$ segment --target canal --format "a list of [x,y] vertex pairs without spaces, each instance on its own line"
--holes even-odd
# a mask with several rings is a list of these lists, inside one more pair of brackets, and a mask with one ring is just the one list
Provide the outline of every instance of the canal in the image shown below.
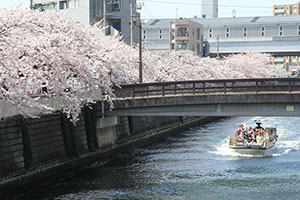
[[[88,199],[194,199],[265,199],[300,199],[300,118],[243,118],[239,117],[225,119],[205,125],[192,128],[176,135],[169,137],[158,143],[133,149],[97,163],[77,173],[72,177],[40,188],[36,191],[31,191],[21,195],[10,198],[13,199],[55,200]],[[231,151],[228,147],[229,137],[237,128],[240,123],[253,125],[254,119],[262,119],[265,124],[277,125],[279,139],[274,148],[266,156],[241,155]]]

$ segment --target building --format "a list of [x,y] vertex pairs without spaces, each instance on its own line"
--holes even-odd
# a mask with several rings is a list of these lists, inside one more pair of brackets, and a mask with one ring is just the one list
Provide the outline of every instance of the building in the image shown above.
[[[299,15],[300,13],[300,2],[299,2],[295,4],[278,5],[274,5],[273,8],[273,15],[276,16],[293,15]],[[293,57],[289,56],[285,56],[285,57],[278,59],[285,64],[285,67],[288,64],[292,65],[296,65],[294,64],[297,63],[297,59],[296,59]]]
[[203,43],[202,30],[202,25],[198,23],[192,21],[188,19],[179,19],[175,21],[175,31],[174,44],[174,48],[176,51],[181,50],[189,50],[194,52],[198,55],[202,56],[202,47]]
[[108,27],[105,33],[107,35],[113,35],[122,34],[124,40],[127,44],[134,43],[138,43],[138,26],[140,14],[137,11],[137,7],[136,0],[35,0],[33,1],[31,0],[31,7],[35,9],[38,8],[42,10],[58,10],[65,13],[74,18],[78,21],[84,24],[89,24],[93,25],[97,22],[102,20],[103,22],[102,26]]
[[157,54],[162,54],[171,50],[188,50],[192,51],[201,56],[202,56],[202,44],[203,40],[202,31],[202,25],[187,19],[157,19],[153,20],[144,21],[142,28],[143,45],[144,49],[149,50]]
[[224,55],[246,51],[251,51],[269,53],[273,55],[272,60],[273,64],[288,69],[292,66],[298,66],[300,62],[300,16],[293,15],[295,16],[281,16],[259,17],[224,18],[205,19],[199,18],[193,18],[192,21],[203,25],[203,30],[204,40],[208,42],[209,47],[207,50],[211,56]]
[[174,49],[174,43],[171,41],[174,40],[174,26],[175,20],[173,19],[155,19],[153,20],[149,20],[143,21],[142,26],[142,32],[143,48],[153,52],[153,53],[158,54],[162,54],[171,50]]
[[292,15],[299,15],[300,13],[300,2],[299,2],[295,4],[278,5],[274,5],[273,8],[273,15],[275,16]]
[[204,0],[200,1],[202,2],[202,8],[201,6],[202,16],[204,18],[218,18],[218,0]]

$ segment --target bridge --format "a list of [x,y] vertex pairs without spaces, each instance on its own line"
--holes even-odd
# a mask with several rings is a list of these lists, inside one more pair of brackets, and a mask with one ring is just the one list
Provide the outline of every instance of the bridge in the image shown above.
[[124,85],[120,88],[115,88],[116,97],[114,100],[114,109],[110,110],[106,107],[105,115],[108,116],[300,116],[300,78],[262,78],[258,79],[237,79],[215,80],[185,81],[134,84],[130,85]]

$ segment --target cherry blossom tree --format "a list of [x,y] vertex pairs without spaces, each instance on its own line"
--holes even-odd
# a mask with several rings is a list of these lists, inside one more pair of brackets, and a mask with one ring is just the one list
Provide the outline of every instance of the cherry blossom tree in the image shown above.
[[[124,55],[131,54],[132,49],[123,43],[116,39],[107,37],[101,37],[99,29],[92,27],[86,27],[59,13],[55,12],[43,12],[14,8],[0,10],[0,99],[17,106],[24,111],[24,108],[35,108],[43,110],[53,110],[54,108],[39,100],[40,96],[54,98],[62,105],[60,105],[64,112],[75,121],[77,120],[81,107],[85,104],[93,101],[93,95],[96,89],[101,89],[112,95],[112,85],[119,85],[119,80],[124,80],[129,81],[130,71],[128,71],[128,75],[123,71],[122,77],[120,72],[116,76],[116,70],[127,70],[124,66],[128,66],[131,61],[130,59],[124,59]],[[48,88],[42,95],[35,92],[35,98],[29,95],[31,90],[38,90],[42,88]],[[122,49],[122,54],[118,55]],[[118,51],[113,51],[117,49],[121,49]]]
[[269,62],[269,55],[255,52],[246,52],[239,54],[231,55],[220,59],[214,58],[201,58],[189,51],[170,51],[170,52],[160,57],[153,60],[152,63],[145,63],[146,66],[151,65],[154,67],[157,66],[155,77],[146,75],[148,82],[165,81],[195,80],[218,79],[249,78],[264,78],[276,75],[275,67]]
[[[63,110],[75,123],[78,119],[82,106],[97,99],[97,91],[105,92],[110,100],[114,95],[113,86],[119,86],[124,83],[137,83],[138,77],[138,49],[125,44],[120,37],[115,38],[102,35],[98,27],[84,26],[58,12],[42,12],[17,8],[0,10],[0,100],[4,101],[17,106],[28,115],[32,115],[27,109],[39,109],[43,111],[51,111],[56,108],[41,99],[53,98],[57,100]],[[201,58],[188,51],[169,52],[161,56],[145,51],[143,55],[143,74],[145,82],[213,79],[267,77],[272,76],[274,67],[269,64],[267,60],[268,55],[248,52],[220,59],[212,58]],[[33,96],[29,95],[33,89]]]

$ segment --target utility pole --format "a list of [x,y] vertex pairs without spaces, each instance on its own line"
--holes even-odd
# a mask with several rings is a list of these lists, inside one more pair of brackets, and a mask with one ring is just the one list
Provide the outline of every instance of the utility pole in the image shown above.
[[169,26],[169,49],[171,52],[172,48],[172,24],[170,19]]
[[106,36],[107,31],[106,30],[106,0],[103,0],[103,19],[104,27],[103,25],[104,29],[104,33]]
[[142,83],[143,82],[142,69],[142,23],[140,18],[139,23],[139,83]]
[[133,46],[133,27],[134,29],[133,22],[133,16],[134,18],[133,13],[133,3],[134,2],[130,1],[130,34],[131,40],[130,45]]
[[60,1],[58,0],[56,1],[57,9],[58,10],[60,10]]
[[219,58],[219,28],[217,31],[217,58]]
[[33,9],[33,0],[30,0],[30,9]]

